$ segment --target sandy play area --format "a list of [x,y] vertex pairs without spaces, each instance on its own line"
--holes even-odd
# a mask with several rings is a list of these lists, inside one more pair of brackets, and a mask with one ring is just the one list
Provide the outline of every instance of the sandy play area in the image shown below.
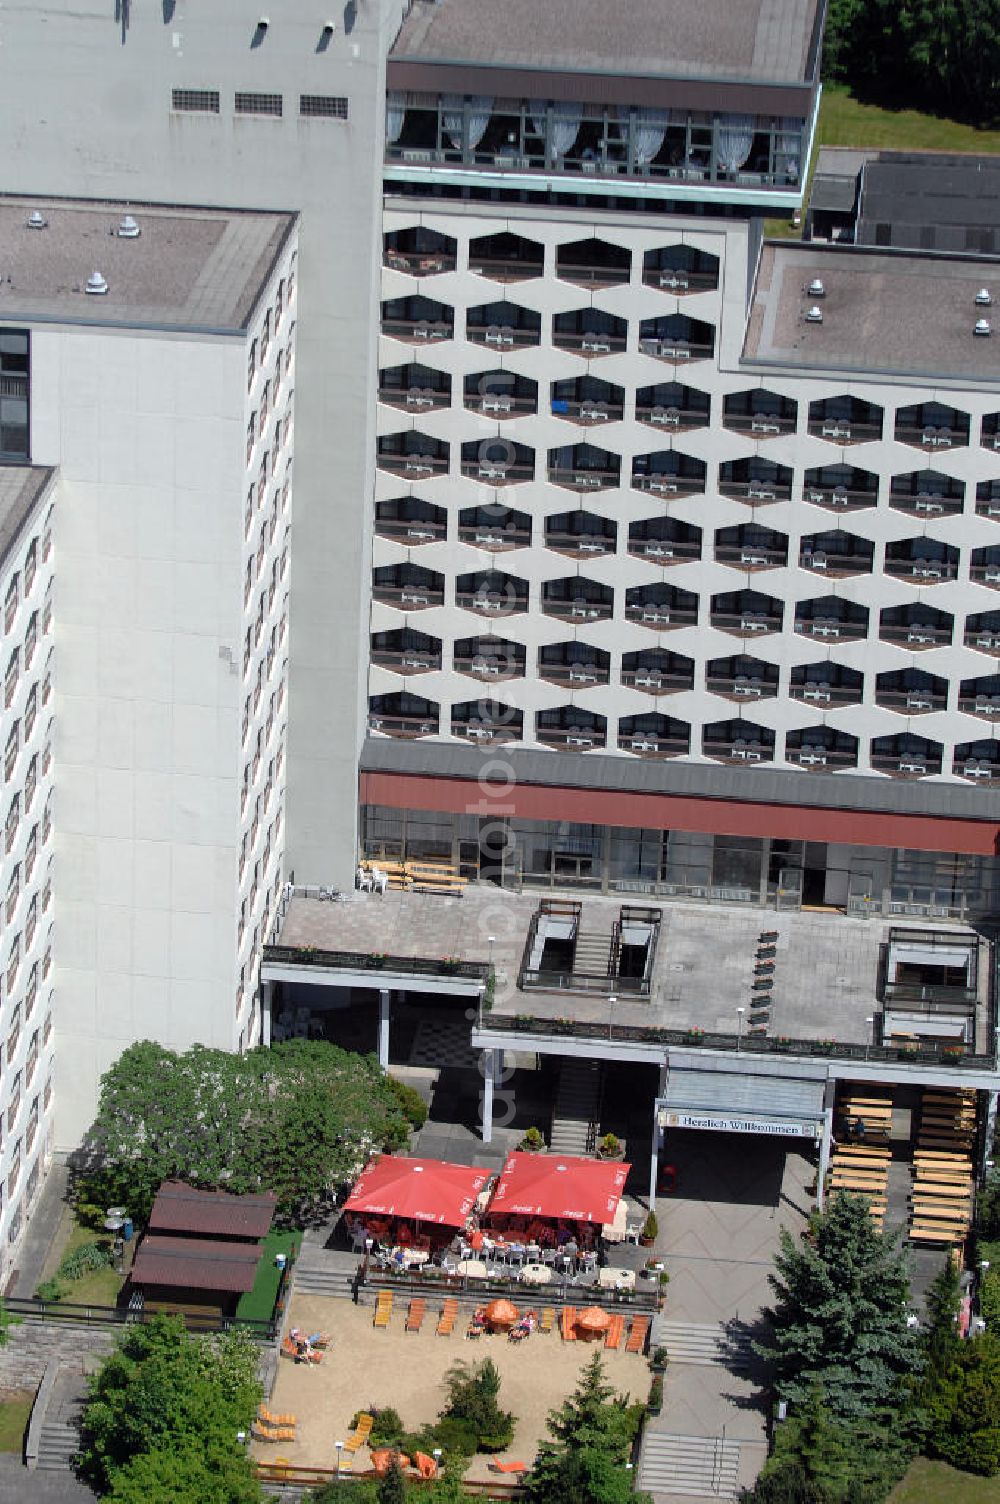
[[[302,1295],[293,1299],[287,1324],[306,1331],[327,1330],[333,1339],[323,1364],[313,1367],[281,1358],[270,1408],[278,1413],[293,1412],[297,1418],[297,1439],[277,1446],[255,1442],[253,1453],[263,1459],[279,1454],[294,1464],[334,1468],[336,1463],[335,1441],[347,1439],[350,1421],[357,1410],[392,1405],[409,1429],[435,1420],[445,1401],[442,1376],[456,1359],[479,1361],[490,1355],[501,1374],[500,1404],[518,1417],[513,1443],[503,1456],[531,1463],[546,1432],[545,1417],[574,1387],[594,1345],[583,1342],[564,1343],[556,1330],[546,1336],[535,1333],[518,1345],[497,1334],[468,1342],[464,1334],[469,1312],[464,1309],[451,1337],[436,1337],[437,1310],[431,1302],[421,1332],[405,1334],[405,1306],[395,1310],[388,1330],[373,1329],[373,1308],[334,1298]],[[645,1400],[651,1376],[645,1357],[602,1350],[607,1377],[618,1391]],[[486,1456],[474,1460],[469,1477],[488,1477]],[[361,1449],[354,1471],[364,1471],[369,1466],[368,1449]]]

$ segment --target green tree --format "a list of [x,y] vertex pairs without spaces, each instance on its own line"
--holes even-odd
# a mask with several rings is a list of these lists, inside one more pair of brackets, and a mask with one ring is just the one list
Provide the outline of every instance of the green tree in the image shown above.
[[542,1443],[533,1469],[526,1482],[526,1496],[532,1504],[606,1504],[642,1503],[649,1496],[632,1494],[632,1474],[626,1467],[639,1423],[639,1412],[606,1381],[600,1353],[595,1353],[582,1371],[576,1390],[556,1409],[550,1412],[546,1422],[552,1440]]
[[925,1319],[922,1340],[929,1375],[947,1369],[960,1342],[957,1325],[961,1302],[961,1289],[959,1267],[950,1257],[934,1279],[928,1292],[925,1304]]
[[144,1222],[161,1181],[180,1177],[193,1184],[241,1193],[266,1188],[278,1193],[278,1219],[294,1226],[321,1214],[340,1184],[356,1175],[374,1149],[407,1142],[408,1128],[397,1098],[375,1057],[351,1054],[323,1041],[294,1040],[241,1056],[197,1046],[180,1055],[148,1041],[130,1046],[103,1077],[97,1116],[84,1144],[86,1167],[76,1188],[77,1199],[89,1205],[124,1204],[138,1221]]
[[129,1328],[112,1354],[90,1380],[81,1425],[80,1468],[86,1478],[103,1492],[111,1489],[121,1473],[146,1454],[176,1454],[171,1464],[165,1456],[146,1465],[147,1471],[183,1470],[192,1456],[199,1453],[217,1480],[212,1487],[226,1488],[225,1478],[244,1478],[246,1455],[236,1440],[237,1433],[249,1429],[263,1390],[256,1378],[257,1354],[242,1332],[209,1338],[188,1335],[179,1317],[156,1316],[147,1324]]
[[393,1457],[386,1475],[379,1483],[377,1492],[378,1504],[405,1504],[406,1490],[405,1479],[397,1457]]
[[906,1262],[894,1238],[874,1228],[865,1198],[839,1194],[826,1212],[818,1216],[797,1244],[784,1228],[770,1283],[776,1299],[770,1315],[771,1341],[755,1344],[756,1351],[771,1364],[776,1392],[793,1406],[803,1406],[818,1385],[833,1415],[850,1420],[898,1407],[903,1382],[918,1373],[923,1363],[917,1337],[906,1325],[909,1284]]
[[956,1344],[946,1367],[934,1377],[925,1399],[928,1415],[927,1452],[963,1470],[993,1477],[1000,1472],[1000,1338],[988,1331],[982,1335]]
[[246,1452],[235,1455],[228,1449],[189,1438],[176,1447],[167,1447],[139,1455],[115,1473],[107,1497],[111,1504],[151,1504],[169,1500],[171,1504],[261,1504],[263,1494]]
[[478,1365],[472,1365],[459,1361],[452,1365],[446,1376],[448,1403],[441,1415],[442,1420],[468,1422],[475,1432],[478,1451],[501,1451],[512,1440],[515,1419],[512,1413],[502,1410],[499,1405],[500,1375],[492,1359],[487,1359]]

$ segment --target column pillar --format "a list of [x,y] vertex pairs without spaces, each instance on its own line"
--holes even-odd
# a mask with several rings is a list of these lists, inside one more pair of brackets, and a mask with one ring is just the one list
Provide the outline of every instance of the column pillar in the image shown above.
[[832,1141],[833,1113],[832,1104],[824,1107],[823,1126],[820,1144],[820,1153],[817,1177],[816,1206],[818,1211],[822,1211],[824,1206],[824,1184],[829,1165]]
[[496,1067],[496,1052],[492,1050],[483,1050],[480,1056],[480,1067],[483,1080],[483,1090],[481,1096],[481,1113],[482,1141],[489,1144],[492,1140],[494,1083]]
[[651,1148],[649,1203],[651,1210],[655,1205],[658,1177],[658,1167],[659,1153],[662,1131],[659,1126],[658,1113],[658,1101],[665,1096],[668,1071],[667,1065],[665,1061],[660,1070],[657,1097],[654,1101]]
[[391,998],[391,991],[387,989],[379,989],[378,1060],[383,1069],[388,1069],[389,1061],[390,1016]]
[[260,987],[261,1009],[261,1046],[268,1049],[271,1044],[273,993],[274,984],[270,982],[262,982]]

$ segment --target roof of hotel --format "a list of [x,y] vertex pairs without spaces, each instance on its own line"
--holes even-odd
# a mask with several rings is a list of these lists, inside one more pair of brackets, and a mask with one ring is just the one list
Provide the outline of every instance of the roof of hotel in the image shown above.
[[528,0],[416,0],[392,50],[392,59],[427,63],[462,62],[483,66],[701,78],[720,78],[798,84],[807,78],[818,0],[648,0],[550,0],[544,5]]
[[[976,292],[985,287],[1000,301],[1000,262],[914,252],[768,243],[762,250],[744,348],[745,359],[770,365],[803,369],[818,374],[851,372],[873,378],[882,375],[947,381],[996,382],[1000,377],[1000,320],[996,311],[976,306]],[[818,300],[807,291],[814,278],[823,282],[822,322],[808,323],[804,314]],[[977,337],[972,331],[982,316],[992,317],[993,337]]]
[[52,468],[20,465],[0,465],[0,564],[18,541],[22,527],[49,485],[55,473]]
[[[134,204],[95,200],[40,199],[0,196],[0,321],[79,322],[88,324],[236,333],[245,328],[295,222],[293,214]],[[84,290],[93,272],[99,272],[109,286],[106,295],[89,294]],[[122,238],[116,230],[127,213],[139,224],[139,236]],[[45,228],[29,228],[27,219],[36,210],[46,221]]]

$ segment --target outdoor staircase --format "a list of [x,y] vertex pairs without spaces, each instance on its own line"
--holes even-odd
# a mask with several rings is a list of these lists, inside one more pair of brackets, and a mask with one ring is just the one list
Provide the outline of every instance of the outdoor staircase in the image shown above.
[[601,1063],[568,1056],[562,1062],[553,1111],[549,1143],[552,1150],[564,1154],[585,1155],[593,1151],[598,1130],[602,1081]]
[[638,1487],[655,1495],[676,1495],[735,1500],[737,1493],[740,1453],[739,1443],[721,1438],[686,1436],[660,1433],[647,1430],[643,1440],[638,1471]]
[[340,1252],[333,1252],[305,1241],[293,1269],[293,1288],[296,1293],[351,1299],[354,1281],[360,1257]]
[[610,975],[610,965],[613,943],[613,935],[608,932],[587,931],[579,930],[576,935],[572,968],[573,972],[596,977],[606,977]]
[[693,1323],[665,1319],[661,1314],[654,1318],[650,1342],[651,1351],[661,1346],[666,1348],[670,1364],[687,1364],[701,1366],[718,1364],[733,1372],[744,1371],[750,1367],[753,1356],[749,1337],[740,1334],[733,1337],[721,1323]]
[[71,1458],[79,1450],[80,1440],[78,1432],[73,1425],[54,1421],[45,1421],[40,1432],[37,1467],[42,1470],[57,1471],[67,1471],[70,1467]]

